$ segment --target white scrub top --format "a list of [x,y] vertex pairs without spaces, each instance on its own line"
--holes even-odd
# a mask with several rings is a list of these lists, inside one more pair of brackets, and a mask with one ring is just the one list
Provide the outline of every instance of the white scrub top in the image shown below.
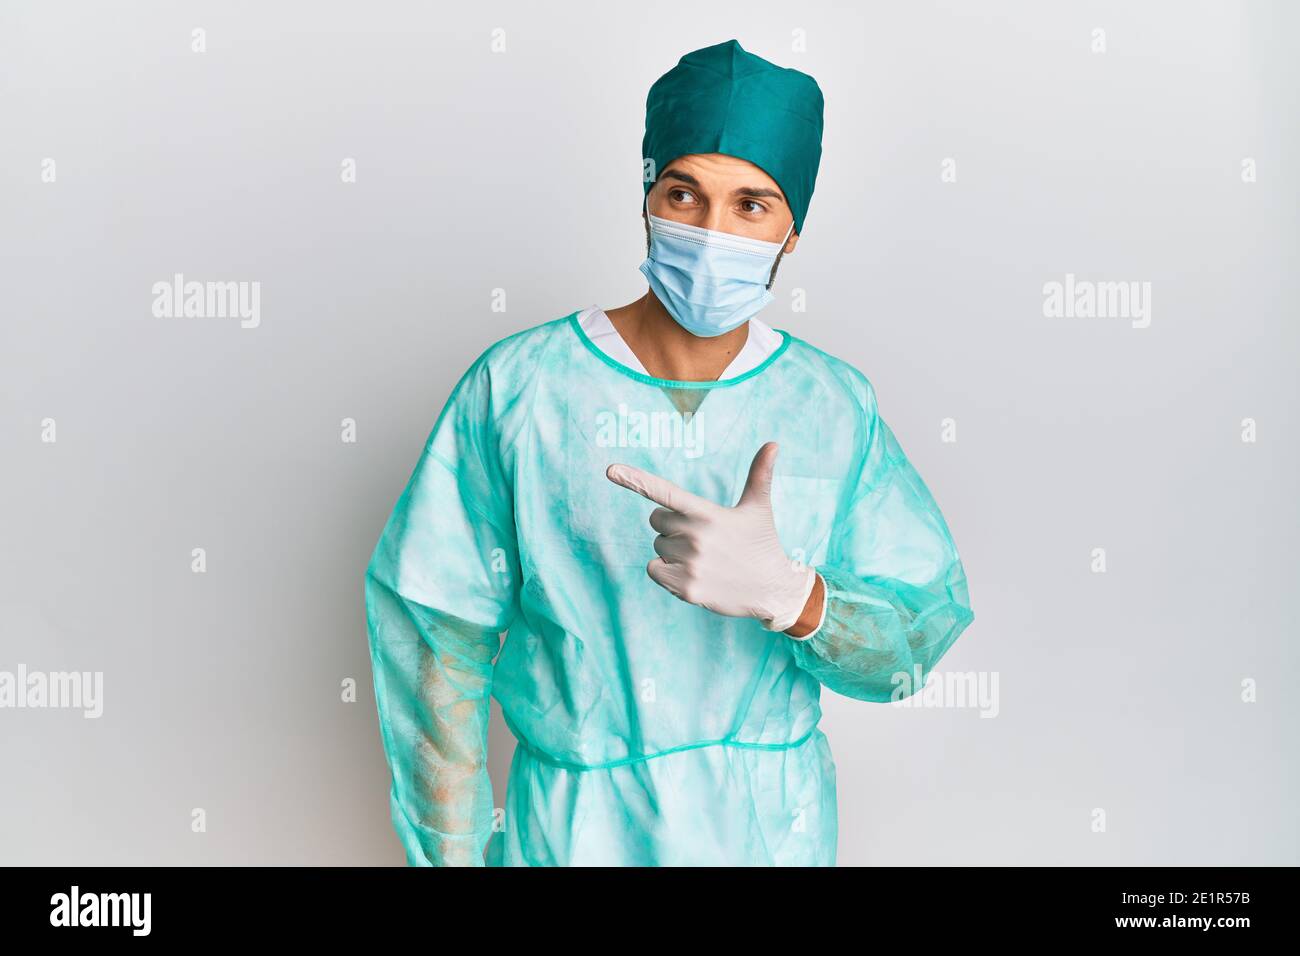
[[[579,324],[593,344],[615,361],[643,374],[649,374],[613,325],[602,309],[594,305],[582,310],[578,317]],[[745,344],[717,380],[721,381],[741,375],[757,367],[781,345],[782,337],[774,330],[756,318],[749,319],[749,332]]]

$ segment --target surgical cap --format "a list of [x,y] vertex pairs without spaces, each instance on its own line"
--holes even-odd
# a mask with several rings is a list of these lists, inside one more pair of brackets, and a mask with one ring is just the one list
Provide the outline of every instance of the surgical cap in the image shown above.
[[[823,123],[823,96],[814,78],[802,72],[777,66],[746,51],[734,39],[686,54],[673,69],[659,78],[649,90],[642,158],[653,160],[655,176],[673,160],[683,155],[720,153],[747,160],[764,170],[781,188],[792,211],[795,231],[801,233],[813,190],[820,160]],[[646,194],[654,184],[645,182]]]

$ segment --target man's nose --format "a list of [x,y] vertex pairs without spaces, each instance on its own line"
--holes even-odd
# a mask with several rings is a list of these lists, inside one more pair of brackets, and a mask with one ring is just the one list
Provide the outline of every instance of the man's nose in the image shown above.
[[710,230],[720,232],[726,232],[725,210],[720,209],[715,206],[711,206],[706,212],[702,220],[699,224],[703,227]]

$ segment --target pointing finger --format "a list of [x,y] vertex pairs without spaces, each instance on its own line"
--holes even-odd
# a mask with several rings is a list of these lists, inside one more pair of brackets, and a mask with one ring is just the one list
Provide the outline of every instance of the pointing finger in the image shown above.
[[657,504],[682,514],[703,514],[718,506],[681,488],[667,480],[635,467],[621,464],[612,464],[607,469],[607,477],[613,482],[637,493]]

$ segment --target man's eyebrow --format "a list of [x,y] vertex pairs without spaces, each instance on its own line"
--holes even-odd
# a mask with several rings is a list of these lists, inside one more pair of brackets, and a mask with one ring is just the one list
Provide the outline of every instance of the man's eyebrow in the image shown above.
[[[740,187],[732,191],[732,198],[773,198],[786,203],[785,197],[780,191],[765,187]],[[671,178],[695,187],[700,188],[700,182],[690,174],[674,169],[670,169],[663,172],[659,178],[664,179]]]
[[700,184],[696,178],[687,173],[679,171],[675,169],[671,169],[661,173],[661,178],[672,178],[683,182],[698,188]]
[[785,198],[780,191],[764,187],[742,187],[733,191],[732,196],[735,198],[747,197],[758,198],[764,197],[769,198],[774,198],[785,202]]

